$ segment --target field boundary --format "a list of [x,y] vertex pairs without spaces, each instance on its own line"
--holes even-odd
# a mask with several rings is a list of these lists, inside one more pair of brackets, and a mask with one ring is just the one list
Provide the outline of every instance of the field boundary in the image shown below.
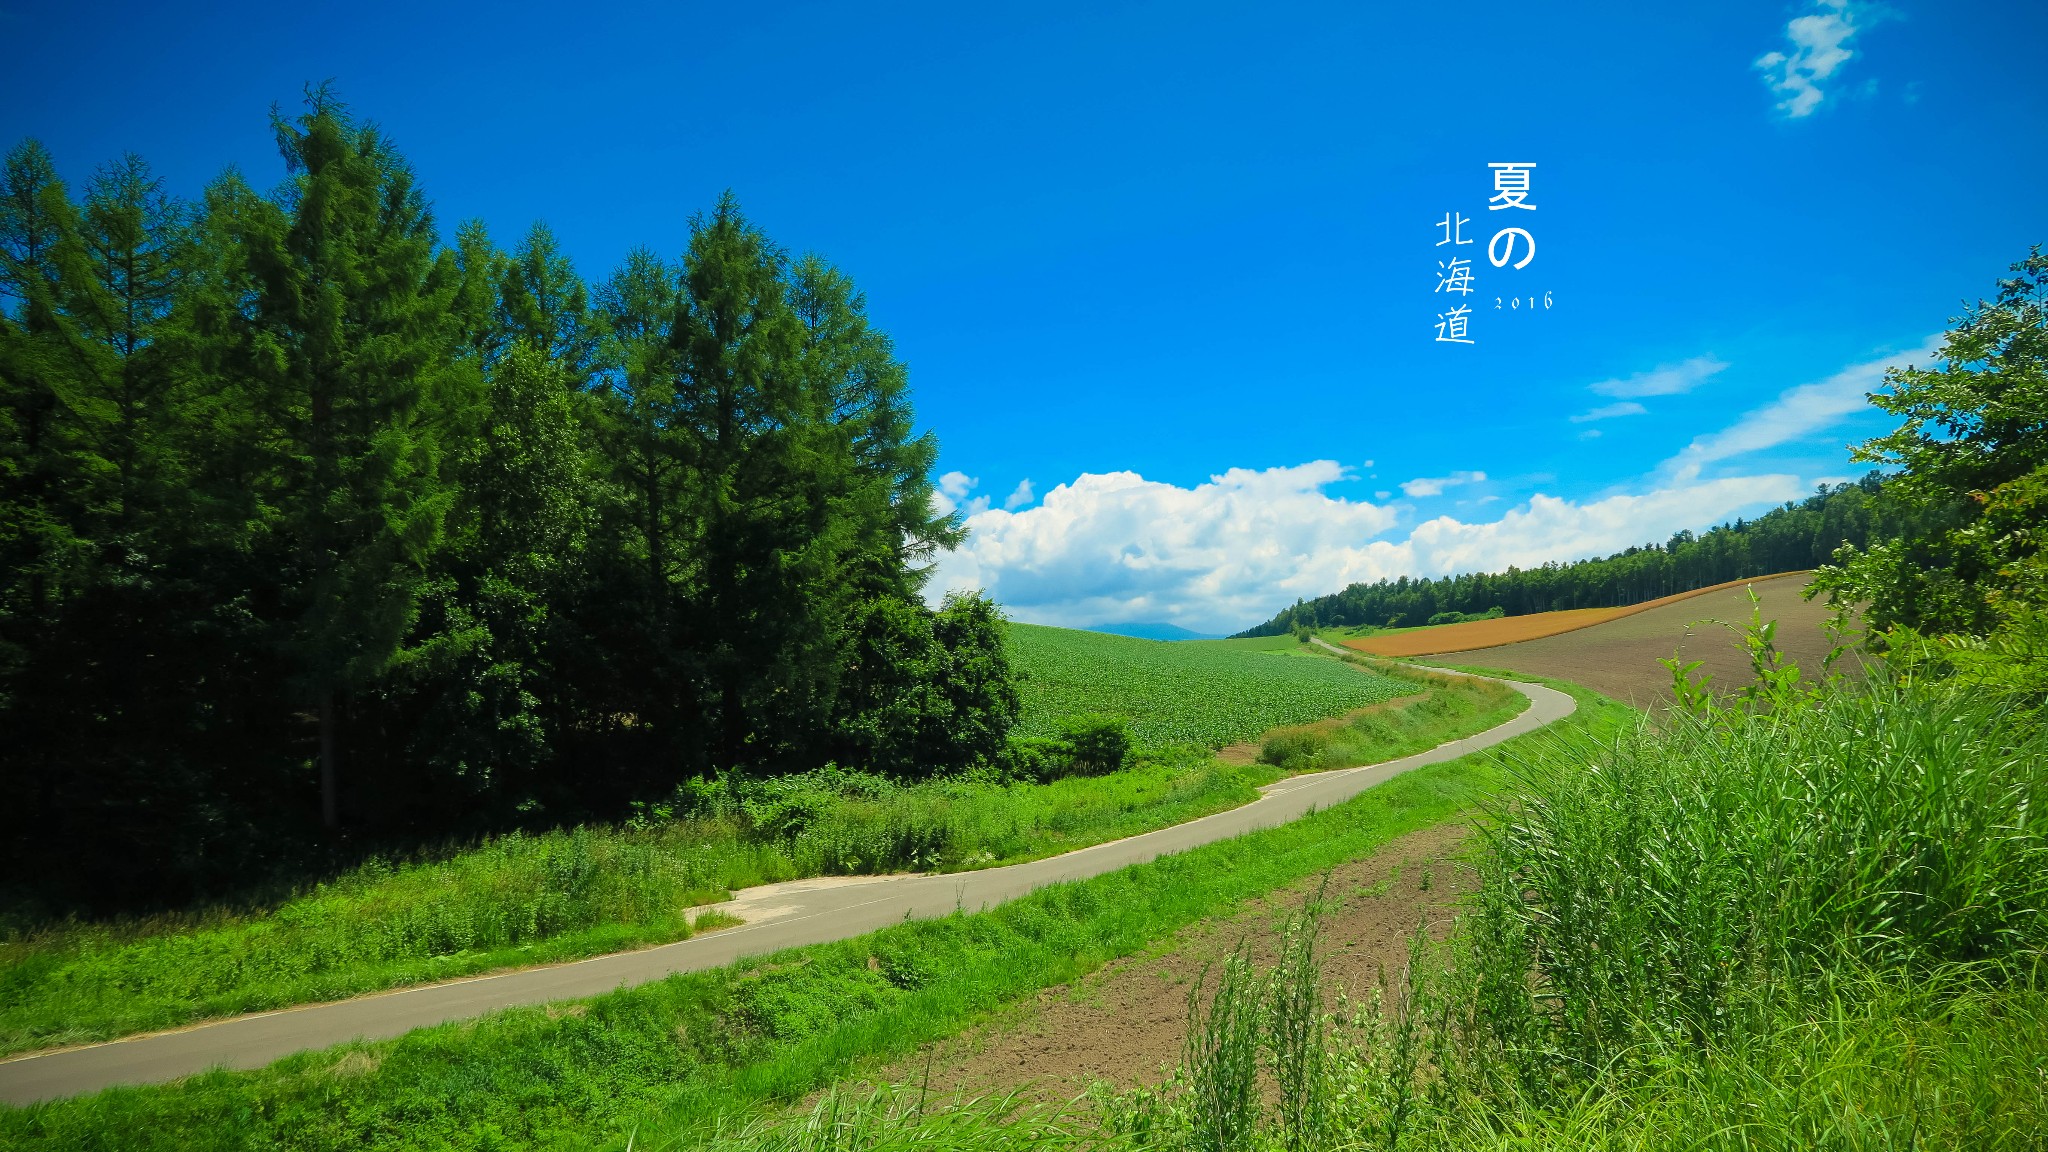
[[[1364,637],[1343,641],[1343,647],[1355,653],[1387,658],[1445,655],[1552,637],[1594,626],[1681,601],[1747,585],[1791,577],[1812,575],[1811,570],[1798,570],[1732,580],[1631,605],[1603,608],[1569,609],[1489,620],[1471,621],[1379,637]],[[1548,616],[1559,627],[1533,629],[1524,634],[1501,637],[1500,628],[1508,621],[1539,622]]]
[[1545,686],[1481,676],[1507,685],[1531,700],[1528,708],[1499,725],[1409,756],[1370,765],[1295,776],[1269,787],[1255,801],[1192,821],[1022,864],[962,873],[865,878],[819,878],[741,890],[732,901],[710,907],[746,916],[746,924],[652,948],[224,1019],[85,1046],[42,1050],[0,1061],[0,1101],[20,1105],[118,1085],[169,1081],[217,1067],[253,1069],[295,1052],[356,1040],[390,1038],[420,1027],[471,1018],[504,1008],[589,997],[681,973],[725,966],[748,957],[858,936],[902,921],[986,909],[1059,882],[1085,879],[1287,822],[1346,800],[1402,773],[1485,749],[1573,714],[1577,705],[1570,695]]

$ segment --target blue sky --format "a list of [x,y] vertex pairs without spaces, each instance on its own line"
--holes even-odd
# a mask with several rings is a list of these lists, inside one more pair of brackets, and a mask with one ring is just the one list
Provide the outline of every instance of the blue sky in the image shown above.
[[[936,583],[985,586],[1022,618],[1071,624],[1146,618],[1223,631],[1354,579],[1568,559],[1699,528],[1855,473],[1843,446],[1883,426],[1859,401],[1886,364],[1909,359],[2048,230],[2048,90],[2038,81],[2048,10],[2037,3],[1810,2],[1673,5],[1466,4],[1373,11],[1362,5],[676,5],[444,9],[426,5],[215,6],[199,17],[161,6],[0,4],[11,67],[0,78],[0,142],[39,136],[74,182],[129,149],[189,195],[230,163],[264,186],[280,176],[265,116],[321,78],[390,132],[418,169],[444,227],[481,216],[504,244],[544,218],[593,281],[639,244],[679,252],[689,217],[728,187],[779,242],[826,255],[853,275],[911,370],[921,418],[939,433],[951,499],[973,514],[974,540]],[[1463,214],[1477,263],[1470,346],[1436,343],[1439,219]],[[1486,209],[1493,162],[1532,161],[1530,211]],[[1486,264],[1485,241],[1509,219],[1536,237],[1537,256],[1520,271]],[[1494,311],[1511,294],[1540,307]]]

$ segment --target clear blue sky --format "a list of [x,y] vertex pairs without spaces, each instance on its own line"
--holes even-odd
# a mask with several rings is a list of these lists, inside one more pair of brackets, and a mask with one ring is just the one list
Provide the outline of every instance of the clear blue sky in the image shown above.
[[[203,16],[160,5],[1,4],[0,142],[39,136],[75,183],[124,150],[139,152],[186,195],[231,163],[265,186],[281,176],[265,117],[322,78],[392,135],[417,168],[444,228],[481,216],[504,244],[544,218],[593,281],[637,244],[679,252],[689,216],[727,189],[782,244],[823,253],[854,276],[911,369],[921,418],[938,431],[954,493],[1017,507],[975,516],[977,544],[946,579],[988,586],[1023,616],[1068,624],[1138,617],[1221,629],[1352,578],[1559,558],[1667,535],[1853,472],[1842,446],[1879,426],[1837,402],[1892,355],[1911,354],[2048,232],[2048,5],[1953,1],[1565,5],[1475,2],[1449,6],[1131,4],[582,6],[214,5]],[[1479,266],[1471,346],[1436,344],[1438,221],[1452,209],[1470,218]],[[1493,161],[1531,161],[1534,211],[1486,211]],[[1537,237],[1537,258],[1519,272],[1488,267],[1484,245],[1509,216]],[[1553,297],[1551,310],[1493,311],[1507,292]]]

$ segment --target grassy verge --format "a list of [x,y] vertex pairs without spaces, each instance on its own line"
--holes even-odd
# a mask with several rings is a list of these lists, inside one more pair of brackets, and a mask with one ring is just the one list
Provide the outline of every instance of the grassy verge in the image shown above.
[[[733,889],[821,874],[958,870],[1031,860],[1179,823],[1250,802],[1277,773],[1271,766],[1222,764],[1203,748],[1183,745],[1149,751],[1123,772],[1034,784],[972,778],[900,784],[858,773],[812,773],[778,782],[775,804],[640,821],[628,826],[502,837],[444,857],[397,864],[375,862],[274,909],[111,925],[67,924],[0,944],[0,1054],[117,1037],[201,1020],[674,941],[691,934],[693,907],[726,898]],[[1471,690],[1441,685],[1387,714],[1421,747],[1499,722]],[[1386,669],[1367,676],[1322,660],[1288,662],[1324,664],[1382,694],[1413,689],[1430,674]],[[1391,743],[1376,758],[1403,754]]]
[[1528,708],[1528,698],[1499,683],[1443,674],[1417,667],[1346,657],[1347,661],[1378,669],[1384,674],[1408,678],[1428,690],[1426,695],[1373,705],[1341,718],[1278,729],[1262,740],[1258,759],[1287,772],[1315,771],[1381,762],[1432,748],[1450,738],[1491,728]]
[[[0,1113],[0,1143],[49,1147],[375,1149],[621,1147],[634,1130],[698,1131],[716,1118],[740,1118],[764,1102],[794,1100],[867,1063],[896,1057],[1039,989],[1068,981],[1238,903],[1372,850],[1394,836],[1447,819],[1490,791],[1501,777],[1501,749],[1406,773],[1339,807],[1272,829],[1075,884],[1053,886],[989,912],[907,924],[854,940],[786,952],[719,971],[691,974],[572,1005],[508,1011],[471,1022],[424,1029],[394,1041],[353,1045],[293,1057],[257,1073],[214,1072],[174,1085],[122,1089]],[[1565,724],[1580,730],[1613,730],[1632,713],[1581,691],[1581,712]],[[1539,732],[1510,744],[1551,738]]]

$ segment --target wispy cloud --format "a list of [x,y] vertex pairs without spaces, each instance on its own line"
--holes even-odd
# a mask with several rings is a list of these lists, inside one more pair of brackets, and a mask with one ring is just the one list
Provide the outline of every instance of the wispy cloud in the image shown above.
[[1427,477],[1413,479],[1400,484],[1401,490],[1410,498],[1424,498],[1439,495],[1447,488],[1486,481],[1486,474],[1482,471],[1465,471],[1461,470],[1442,477]]
[[1663,465],[1664,473],[1683,483],[1697,477],[1705,465],[1802,439],[1866,408],[1868,395],[1880,388],[1887,367],[1930,362],[1944,340],[1937,334],[1915,349],[1853,364],[1824,379],[1786,389],[1772,402],[1745,414],[1727,429],[1698,437]]
[[[1683,394],[1691,391],[1729,366],[1711,354],[1689,359],[1677,364],[1665,365],[1621,379],[1612,379],[1589,385],[1590,390],[1597,394],[1628,399]],[[1634,414],[1643,411],[1638,405],[1633,412],[1614,412],[1613,415]],[[1615,409],[1629,406],[1616,404]]]
[[1847,0],[1820,0],[1815,10],[1792,19],[1785,28],[1790,50],[1766,52],[1752,65],[1763,73],[1767,86],[1781,98],[1776,108],[1788,118],[1803,118],[1815,112],[1827,95],[1821,84],[1834,76],[1856,53],[1848,44],[1859,29],[1868,10]]
[[1031,503],[1035,497],[1033,491],[1032,481],[1028,477],[1020,482],[1008,497],[1004,500],[1003,507],[1007,510],[1012,510]]
[[1619,417],[1644,414],[1648,411],[1642,404],[1632,401],[1623,401],[1596,408],[1584,413],[1571,416],[1570,420],[1575,423],[1582,423]]

